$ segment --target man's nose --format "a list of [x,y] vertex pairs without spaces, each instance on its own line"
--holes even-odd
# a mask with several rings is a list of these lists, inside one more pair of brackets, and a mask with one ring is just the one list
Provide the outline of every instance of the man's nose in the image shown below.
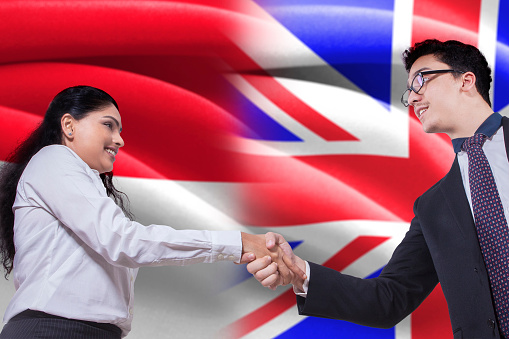
[[418,102],[422,99],[422,95],[414,92],[415,91],[411,90],[410,91],[408,98],[408,101],[409,105],[413,105],[413,103]]

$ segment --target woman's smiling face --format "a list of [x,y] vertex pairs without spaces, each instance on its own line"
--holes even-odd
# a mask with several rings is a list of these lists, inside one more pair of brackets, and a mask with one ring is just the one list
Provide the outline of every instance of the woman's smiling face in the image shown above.
[[118,152],[119,148],[124,146],[124,142],[120,134],[122,130],[121,118],[118,109],[113,105],[108,105],[102,109],[91,112],[85,117],[79,120],[73,119],[69,114],[65,114],[62,118],[62,127],[64,134],[63,144],[70,148],[91,168],[101,173],[112,172],[115,157]]

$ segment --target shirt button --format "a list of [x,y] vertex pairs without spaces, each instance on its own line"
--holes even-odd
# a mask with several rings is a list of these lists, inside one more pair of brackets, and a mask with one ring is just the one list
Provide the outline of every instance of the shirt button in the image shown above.
[[223,254],[219,254],[218,256],[218,260],[224,260],[224,255]]
[[235,257],[233,255],[229,255],[231,256],[228,256],[228,260],[233,261],[235,260]]
[[129,309],[129,313],[132,317],[133,313],[133,309],[131,306]]

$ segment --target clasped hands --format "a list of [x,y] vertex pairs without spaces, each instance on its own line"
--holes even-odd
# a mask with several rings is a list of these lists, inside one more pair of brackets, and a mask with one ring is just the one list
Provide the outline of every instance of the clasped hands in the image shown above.
[[241,263],[247,264],[247,270],[265,287],[275,290],[277,286],[290,284],[294,285],[297,289],[302,290],[302,286],[306,278],[305,272],[306,268],[305,261],[294,254],[288,242],[279,234],[270,232],[264,235],[255,235],[242,232],[242,254]]

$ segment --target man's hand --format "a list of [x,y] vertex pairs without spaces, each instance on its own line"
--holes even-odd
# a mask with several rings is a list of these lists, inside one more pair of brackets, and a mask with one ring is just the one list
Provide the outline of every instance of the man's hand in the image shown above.
[[255,235],[242,232],[241,234],[242,238],[242,246],[243,244],[241,263],[246,263],[253,259],[251,253],[257,258],[262,258],[268,256],[272,259],[270,260],[277,264],[278,270],[281,274],[282,281],[286,284],[290,283],[289,278],[290,280],[291,275],[290,270],[286,266],[283,260],[284,253],[283,250],[276,245],[274,245],[269,249],[266,244],[266,239],[265,235]]
[[283,253],[283,261],[285,265],[285,270],[280,271],[280,264],[276,262],[272,262],[272,257],[261,257],[257,256],[257,259],[251,262],[247,266],[248,271],[264,286],[274,290],[277,286],[291,284],[301,290],[305,279],[307,278],[305,273],[306,267],[305,261],[294,254],[288,242],[279,234],[270,232],[265,235],[265,244],[269,250],[273,251],[279,248]]

